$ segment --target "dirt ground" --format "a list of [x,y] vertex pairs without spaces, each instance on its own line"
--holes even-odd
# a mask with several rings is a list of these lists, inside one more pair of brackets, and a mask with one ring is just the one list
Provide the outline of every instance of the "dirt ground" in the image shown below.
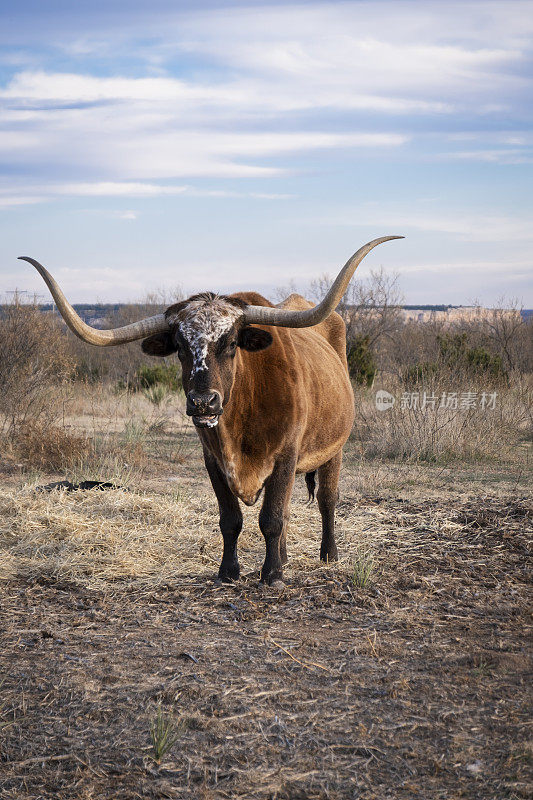
[[[351,442],[346,457],[338,516],[339,564],[319,564],[319,510],[308,506],[301,478],[294,493],[285,589],[276,592],[257,583],[264,547],[257,525],[258,507],[246,511],[240,552],[244,576],[236,585],[219,587],[214,582],[220,549],[215,501],[202,468],[193,432],[185,427],[176,457],[176,431],[165,433],[160,425],[141,475],[131,479],[128,492],[35,493],[35,483],[54,477],[23,474],[6,460],[0,479],[0,682],[0,797],[11,800],[132,800],[136,798],[244,798],[267,800],[501,799],[533,797],[531,721],[531,561],[533,510],[525,468],[490,465],[421,466],[363,461]],[[156,718],[171,725],[174,743],[157,763],[149,731]]]

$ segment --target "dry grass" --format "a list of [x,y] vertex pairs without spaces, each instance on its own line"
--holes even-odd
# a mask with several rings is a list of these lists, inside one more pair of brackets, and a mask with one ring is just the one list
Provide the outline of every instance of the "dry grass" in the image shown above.
[[[193,494],[184,488],[167,494],[117,490],[105,491],[36,493],[33,484],[17,489],[0,489],[0,542],[3,553],[2,577],[38,581],[42,577],[79,584],[89,589],[102,591],[115,582],[137,589],[166,585],[191,575],[215,576],[221,554],[221,541],[214,495],[205,489]],[[367,497],[361,500],[361,506],[349,498],[341,502],[338,514],[338,537],[341,561],[327,567],[332,574],[350,579],[357,588],[364,588],[376,581],[382,564],[407,564],[414,551],[422,553],[428,533],[444,532],[448,538],[471,528],[505,523],[499,509],[492,513],[489,499],[478,505],[467,497],[448,508],[441,500],[426,501],[420,506],[400,505],[393,515],[384,499]],[[290,572],[303,573],[322,568],[318,559],[320,520],[316,505],[308,507],[303,490],[300,486],[293,503],[289,535]],[[239,553],[244,574],[257,575],[264,556],[264,542],[257,523],[257,508],[244,509],[244,530],[239,540]],[[433,558],[438,541],[431,540],[427,546]],[[526,522],[528,513],[525,505],[522,512]],[[99,473],[109,479],[109,473]]]
[[[473,461],[491,459],[511,461],[515,458],[517,445],[531,442],[533,434],[533,387],[530,379],[516,374],[509,385],[503,384],[496,388],[473,382],[460,382],[460,376],[444,375],[436,381],[420,385],[407,386],[391,378],[383,382],[376,382],[372,390],[356,387],[356,422],[352,436],[361,446],[366,456],[446,463],[452,461]],[[380,411],[375,406],[376,391],[384,389],[395,397],[396,401],[388,410]],[[455,391],[459,398],[459,408],[449,409],[440,407],[442,395]],[[412,408],[400,406],[403,392],[415,392],[418,396],[418,405]],[[476,392],[476,408],[460,408],[461,395],[467,392]],[[485,391],[487,395],[496,390],[495,408],[480,408],[480,399]],[[423,393],[437,401],[422,407]]]
[[64,428],[47,423],[31,422],[25,422],[16,427],[11,436],[10,446],[16,458],[25,462],[34,469],[57,471],[69,467],[92,454],[93,450],[93,444],[87,437],[73,434]]
[[[155,587],[194,574],[215,574],[220,560],[221,540],[218,530],[216,506],[213,493],[205,491],[193,495],[186,491],[173,494],[153,494],[131,491],[35,493],[33,484],[20,489],[0,490],[0,541],[4,547],[3,576],[37,580],[44,575],[55,580],[80,583],[90,589],[104,590],[112,581],[138,587]],[[320,523],[316,507],[309,509],[301,497],[294,505],[291,527],[298,535],[291,538],[291,562],[294,569],[306,571],[317,567]],[[264,543],[257,524],[257,509],[245,509],[245,529],[238,542],[243,571],[251,574],[258,570],[264,557]],[[345,553],[341,565],[331,565],[332,571],[347,568],[360,557],[358,516],[353,514],[342,522],[338,535]]]

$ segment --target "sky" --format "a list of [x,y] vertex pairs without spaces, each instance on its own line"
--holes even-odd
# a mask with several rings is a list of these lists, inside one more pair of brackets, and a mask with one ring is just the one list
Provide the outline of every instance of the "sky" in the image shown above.
[[48,300],[47,289],[32,268],[16,256],[29,255],[50,269],[72,302],[128,302],[157,289],[231,291],[255,289],[272,298],[278,287],[292,284],[302,289],[322,273],[336,274],[352,253],[369,240],[387,234],[407,237],[381,245],[360,266],[361,279],[379,267],[398,276],[405,303],[497,304],[504,297],[533,308],[533,38],[533,0],[434,1],[366,0],[324,3],[102,0],[21,0],[0,4],[0,296],[18,289]]

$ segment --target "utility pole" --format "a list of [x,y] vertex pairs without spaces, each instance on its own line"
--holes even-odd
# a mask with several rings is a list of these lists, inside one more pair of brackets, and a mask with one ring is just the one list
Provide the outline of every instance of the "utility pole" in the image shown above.
[[19,299],[21,294],[24,294],[28,292],[25,290],[20,290],[17,288],[14,290],[6,291],[6,295],[13,295],[12,301],[17,308],[20,304]]

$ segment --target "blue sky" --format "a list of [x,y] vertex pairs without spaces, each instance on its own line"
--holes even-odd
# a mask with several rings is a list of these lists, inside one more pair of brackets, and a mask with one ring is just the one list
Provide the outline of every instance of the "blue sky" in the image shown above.
[[17,288],[47,296],[38,275],[15,257],[30,254],[50,269],[73,301],[128,301],[141,297],[147,290],[180,285],[187,291],[257,289],[268,295],[292,281],[301,288],[323,272],[335,273],[359,245],[380,235],[404,234],[407,239],[383,245],[364,261],[360,276],[379,266],[398,274],[406,303],[495,304],[503,294],[533,308],[532,2],[407,2],[403,0],[317,3],[125,2],[22,1],[0,4],[0,295]]

